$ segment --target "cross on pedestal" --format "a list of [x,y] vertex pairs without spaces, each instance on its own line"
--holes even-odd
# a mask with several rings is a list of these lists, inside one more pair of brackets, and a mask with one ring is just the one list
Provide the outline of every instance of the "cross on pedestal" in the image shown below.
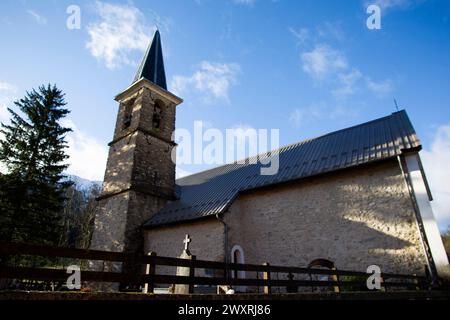
[[191,239],[189,235],[187,234],[186,233],[185,239],[183,241],[184,245],[185,244],[184,249],[187,253],[189,250],[189,244],[191,241]]

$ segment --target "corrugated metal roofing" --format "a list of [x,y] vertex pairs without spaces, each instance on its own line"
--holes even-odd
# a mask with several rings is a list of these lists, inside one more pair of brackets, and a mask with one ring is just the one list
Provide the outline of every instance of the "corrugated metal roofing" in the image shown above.
[[223,212],[233,201],[240,191],[252,189],[311,176],[397,156],[404,150],[421,147],[420,142],[410,121],[405,111],[400,111],[388,116],[348,128],[286,146],[278,150],[279,154],[279,172],[274,175],[261,175],[260,170],[263,165],[258,161],[255,165],[250,161],[246,164],[230,164],[202,172],[177,180],[177,193],[180,199],[170,203],[148,221],[145,226],[150,227],[201,218]]

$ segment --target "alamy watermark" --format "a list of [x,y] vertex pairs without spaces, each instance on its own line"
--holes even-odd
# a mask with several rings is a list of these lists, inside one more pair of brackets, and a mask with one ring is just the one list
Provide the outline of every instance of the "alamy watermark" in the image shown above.
[[205,128],[203,121],[195,121],[194,126],[193,133],[187,129],[180,128],[175,130],[173,134],[173,139],[178,142],[178,147],[173,149],[172,154],[172,162],[179,164],[193,164],[198,165],[205,164],[209,165],[214,164],[236,163],[237,164],[261,164],[260,175],[274,175],[278,173],[279,167],[279,129],[265,129],[243,128],[226,129],[224,134],[220,129],[214,128]]
[[369,30],[380,30],[381,28],[381,10],[380,6],[373,4],[367,7],[366,13],[371,15],[367,18],[366,23],[366,25]]
[[[372,4],[367,7],[366,12],[369,16],[366,21],[366,25],[369,30],[381,30],[381,10],[380,5]],[[77,30],[81,29],[81,8],[77,5],[71,4],[66,9],[66,13],[69,15],[66,20],[66,27],[70,30]]]
[[67,273],[71,275],[67,278],[66,285],[69,290],[74,290],[74,289],[78,290],[81,289],[81,270],[79,266],[77,265],[71,265],[67,267],[66,272]]
[[372,275],[367,278],[366,283],[368,289],[371,290],[380,290],[381,288],[382,277],[381,276],[381,269],[379,266],[375,265],[370,265],[367,269],[367,273]]
[[81,10],[79,6],[77,5],[71,5],[67,7],[66,12],[69,15],[66,21],[66,27],[70,30],[77,30],[81,29]]

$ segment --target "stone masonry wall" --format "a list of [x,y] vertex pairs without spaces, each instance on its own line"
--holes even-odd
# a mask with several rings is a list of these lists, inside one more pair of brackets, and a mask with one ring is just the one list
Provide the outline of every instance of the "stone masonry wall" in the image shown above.
[[[142,253],[142,248],[137,248],[138,244],[142,242],[143,237],[142,226],[152,215],[160,210],[165,205],[166,201],[162,199],[143,194],[133,191],[127,191],[120,194],[101,200],[100,201],[95,221],[95,230],[92,241],[91,248],[96,250],[115,251],[121,252],[128,251],[134,252],[139,249]],[[127,214],[130,212],[134,214]]]
[[132,172],[134,160],[134,155],[136,147],[136,138],[138,133],[135,133],[130,136],[116,142],[110,147],[108,157],[102,189],[102,193],[110,193],[128,189],[131,185]]
[[[95,250],[136,253],[136,252],[143,253],[143,240],[144,238],[142,226],[153,214],[157,212],[165,205],[166,201],[160,198],[151,196],[133,191],[127,191],[116,195],[100,200],[95,219],[95,229],[92,240],[90,249]],[[94,271],[106,271],[119,272],[123,271],[143,273],[143,266],[134,264],[127,265],[117,262],[89,261],[89,268]],[[119,289],[119,283],[90,283],[89,285],[93,290],[106,291],[115,291]]]
[[96,250],[113,251],[123,252],[124,246],[124,240],[127,217],[129,197],[129,192],[125,192],[123,193],[106,199],[100,200],[97,209],[95,220],[94,230],[90,249]]
[[[184,224],[171,225],[145,231],[145,252],[154,251],[160,256],[173,257],[179,257],[183,251],[184,245],[183,241],[186,234],[189,234],[192,240],[189,247],[191,254],[196,256],[198,260],[224,261],[224,227],[222,223],[213,218],[189,222]],[[157,267],[156,273],[165,273],[175,275],[177,268],[167,267]],[[200,276],[205,274],[204,270],[200,270],[195,274]]]
[[409,194],[399,166],[396,160],[327,175],[283,187],[278,186],[270,190],[258,191],[241,196],[230,208],[224,217],[229,227],[229,251],[236,243],[244,249],[245,263],[261,264],[266,261],[274,265],[305,266],[315,258],[324,258],[334,261],[337,268],[364,271],[370,265],[375,264],[381,267],[382,272],[416,273],[423,274],[426,260],[417,223]]
[[134,153],[134,165],[131,180],[131,184],[142,189],[155,194],[161,194],[169,197],[174,195],[175,185],[175,165],[171,158],[172,147],[167,143],[155,137],[140,132],[137,133],[136,142],[137,146]]

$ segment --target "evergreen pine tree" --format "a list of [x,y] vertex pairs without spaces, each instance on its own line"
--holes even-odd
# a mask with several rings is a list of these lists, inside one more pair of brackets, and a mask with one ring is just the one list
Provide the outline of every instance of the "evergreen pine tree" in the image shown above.
[[25,97],[15,102],[16,107],[20,110],[22,115],[8,108],[11,115],[11,124],[1,124],[0,131],[4,136],[0,143],[0,161],[7,167],[7,173],[0,176],[0,239],[8,241],[17,241],[30,243],[51,244],[57,244],[62,236],[61,213],[64,200],[64,191],[71,184],[64,180],[63,171],[68,167],[64,162],[68,157],[65,153],[66,144],[65,137],[71,129],[63,127],[60,122],[69,112],[65,107],[64,93],[55,86],[47,85],[27,93]]

